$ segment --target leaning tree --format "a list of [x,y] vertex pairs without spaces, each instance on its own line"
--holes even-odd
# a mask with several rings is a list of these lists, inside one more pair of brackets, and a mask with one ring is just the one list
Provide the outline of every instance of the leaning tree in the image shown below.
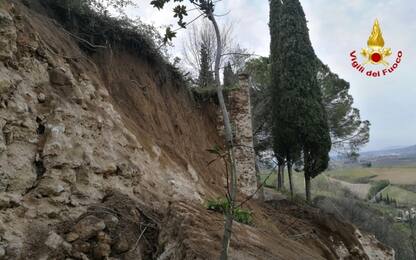
[[[227,192],[227,198],[229,205],[225,210],[225,220],[221,254],[220,259],[228,259],[228,251],[232,233],[233,219],[235,208],[236,207],[235,203],[237,191],[237,177],[233,135],[229,115],[226,106],[223,93],[223,87],[220,81],[220,66],[222,54],[222,42],[220,30],[214,14],[215,1],[211,0],[190,0],[189,3],[193,5],[195,9],[200,11],[200,15],[187,24],[184,20],[188,13],[187,5],[180,4],[183,2],[188,2],[183,0],[173,0],[172,2],[177,3],[173,10],[174,14],[174,17],[178,19],[178,24],[179,28],[186,28],[191,22],[196,20],[200,17],[203,17],[207,19],[211,22],[215,32],[216,40],[216,51],[214,67],[215,83],[217,90],[218,101],[222,112],[224,125],[228,163],[227,164],[230,180],[229,190]],[[150,2],[156,9],[163,9],[165,5],[172,0],[154,0]],[[172,40],[176,35],[176,30],[172,30],[172,28],[168,27],[165,33],[165,42]]]

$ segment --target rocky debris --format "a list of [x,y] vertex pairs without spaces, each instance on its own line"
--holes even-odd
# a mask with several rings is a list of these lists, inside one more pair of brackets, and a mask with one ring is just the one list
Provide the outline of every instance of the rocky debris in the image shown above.
[[112,242],[111,238],[107,233],[103,232],[100,232],[97,234],[97,238],[100,243],[108,244],[112,244]]
[[0,258],[4,257],[6,253],[5,249],[1,246],[0,247]]
[[79,238],[84,239],[88,239],[92,237],[97,235],[100,231],[104,230],[106,226],[105,225],[104,221],[96,217],[91,215],[86,217],[81,220],[74,226],[73,231],[74,233],[78,234]]
[[16,42],[17,35],[16,30],[12,16],[5,10],[4,9],[0,9],[0,61],[3,60],[12,58],[13,54],[17,51]]
[[64,184],[60,181],[49,177],[45,177],[40,183],[37,187],[37,192],[43,196],[45,197],[49,197],[58,196],[63,192],[65,191]]
[[80,237],[77,233],[73,232],[71,232],[66,235],[66,240],[69,242],[73,242],[79,238]]
[[19,206],[21,203],[22,197],[19,195],[2,192],[1,194],[0,192],[0,210]]
[[42,93],[40,93],[37,98],[39,103],[45,103],[46,99],[46,95]]
[[130,245],[128,239],[125,237],[120,237],[117,241],[114,246],[114,250],[118,253],[123,253],[127,252],[130,248]]
[[74,243],[73,244],[73,248],[75,252],[83,253],[85,254],[89,254],[91,251],[91,244],[85,241],[78,241]]
[[59,248],[65,241],[63,238],[54,232],[52,231],[45,242],[45,245],[49,248],[53,250],[55,250]]
[[355,233],[355,234],[357,238],[360,242],[363,247],[363,251],[362,254],[367,256],[370,259],[381,260],[385,260],[394,259],[395,254],[394,250],[386,246],[385,246],[378,241],[374,235],[367,234],[363,234],[360,230],[357,229]]
[[[74,223],[69,223],[63,226],[62,232],[65,234],[61,236],[54,232],[50,233],[45,243],[50,249],[66,248],[66,257],[73,257],[79,259],[87,257],[90,259],[109,259],[110,256],[123,256],[128,254],[131,259],[151,259],[147,256],[155,254],[154,244],[157,240],[157,225],[139,211],[137,210],[138,204],[124,195],[118,194],[113,194],[108,196],[103,204],[93,206]],[[139,242],[139,237],[144,240]]]
[[99,242],[94,248],[93,253],[95,258],[100,259],[105,258],[110,256],[111,252],[111,246],[108,244],[107,243]]
[[49,74],[50,80],[51,83],[54,84],[61,86],[63,86],[67,85],[71,83],[71,76],[62,68],[57,68],[50,70]]

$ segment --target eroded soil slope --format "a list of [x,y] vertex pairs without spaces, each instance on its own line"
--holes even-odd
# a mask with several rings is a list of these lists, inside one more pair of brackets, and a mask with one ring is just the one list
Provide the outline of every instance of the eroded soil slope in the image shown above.
[[[186,90],[168,67],[157,66],[127,48],[115,46],[87,51],[79,49],[80,41],[54,19],[53,10],[35,1],[28,7],[17,1],[3,2],[0,12],[0,259],[214,259],[218,257],[223,225],[223,215],[205,210],[203,204],[208,198],[220,196],[224,189],[223,166],[218,162],[206,165],[214,157],[205,150],[221,143],[217,131],[214,105],[194,103]],[[342,257],[353,259],[369,259],[369,251],[360,240],[353,226],[337,221],[331,222],[331,217],[316,210],[287,203],[268,204],[252,201],[247,205],[254,213],[253,227],[236,223],[230,252],[233,259],[336,259]],[[391,259],[389,249],[373,246],[374,251],[384,252],[384,259]]]

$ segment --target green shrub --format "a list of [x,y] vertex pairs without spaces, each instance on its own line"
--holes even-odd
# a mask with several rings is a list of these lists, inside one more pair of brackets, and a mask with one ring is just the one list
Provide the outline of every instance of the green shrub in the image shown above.
[[207,204],[206,206],[208,210],[212,210],[218,212],[224,213],[229,207],[229,203],[227,199],[225,198],[219,198],[217,199],[209,199],[206,204]]
[[[184,86],[184,82],[183,75],[169,62],[168,57],[167,48],[163,41],[163,37],[156,27],[144,23],[138,19],[131,19],[124,15],[120,15],[116,17],[112,16],[107,7],[102,5],[102,0],[42,0],[41,3],[51,13],[51,17],[56,19],[65,29],[75,36],[78,41],[80,47],[86,54],[91,55],[105,48],[115,52],[119,50],[124,51],[129,51],[129,53],[147,62],[154,67],[161,83],[172,82],[174,86]],[[133,2],[129,0],[110,0],[107,4],[112,3],[111,10],[125,7]]]
[[[202,102],[207,102],[218,103],[217,94],[217,87],[214,85],[205,87],[194,86],[189,88],[191,93],[193,96],[195,100]],[[230,86],[225,86],[223,87],[223,91],[228,94],[228,93],[232,91],[237,90],[240,88],[238,84]],[[224,98],[227,98],[227,94],[226,97]]]
[[[229,209],[230,205],[227,199],[225,198],[219,198],[217,199],[209,199],[206,203],[206,209],[214,211],[219,212],[224,214],[225,213],[227,209]],[[238,222],[244,224],[251,225],[253,221],[252,212],[249,210],[238,207],[234,209],[233,219]]]
[[388,180],[379,180],[381,181],[374,182],[371,187],[367,195],[368,199],[372,199],[376,194],[391,184],[390,183]]
[[253,221],[252,212],[247,209],[237,208],[234,211],[234,220],[240,223],[244,224],[251,225]]

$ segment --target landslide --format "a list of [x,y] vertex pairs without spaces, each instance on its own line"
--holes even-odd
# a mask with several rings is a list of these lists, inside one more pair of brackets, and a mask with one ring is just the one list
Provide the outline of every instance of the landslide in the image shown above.
[[[219,161],[207,166],[214,156],[205,150],[222,143],[217,131],[216,105],[195,103],[179,75],[147,41],[138,34],[127,34],[121,29],[108,35],[108,44],[101,42],[104,32],[94,31],[99,36],[80,34],[80,28],[94,29],[85,15],[77,14],[70,27],[63,18],[63,11],[49,1],[1,1],[0,7],[0,259],[218,259],[223,228],[223,215],[206,210],[204,203],[207,199],[222,196],[224,189],[224,168]],[[245,206],[253,211],[254,222],[251,226],[235,223],[230,252],[231,259],[369,259],[370,253],[390,254],[389,250],[360,241],[362,237],[354,227],[316,209],[279,199],[268,203],[252,200]],[[104,25],[106,20],[96,20]]]

